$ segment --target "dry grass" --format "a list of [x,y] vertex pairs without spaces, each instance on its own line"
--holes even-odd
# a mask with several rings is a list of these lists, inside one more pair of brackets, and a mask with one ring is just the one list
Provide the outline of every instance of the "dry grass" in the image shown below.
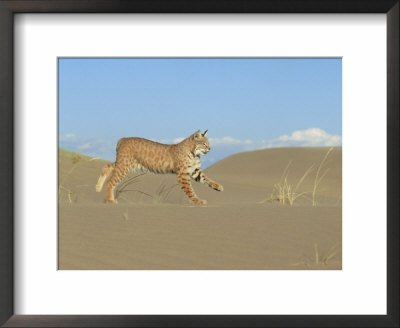
[[269,198],[268,198],[262,202],[272,201],[272,202],[276,201],[283,204],[293,205],[298,198],[303,196],[309,192],[299,192],[300,187],[304,181],[307,176],[309,175],[313,168],[313,164],[309,167],[295,185],[289,183],[288,180],[289,172],[289,168],[292,162],[291,160],[286,167],[281,177],[280,182],[274,185],[273,190]]
[[59,178],[59,184],[58,191],[59,201],[65,196],[70,204],[77,201],[77,193],[70,189],[65,186],[65,182],[72,174],[76,168],[80,165],[85,162],[89,162],[100,159],[98,157],[94,158],[81,154],[59,149],[59,156],[64,156],[68,158],[71,158],[72,166],[63,177]]
[[294,266],[299,266],[303,265],[308,269],[311,267],[325,266],[328,265],[331,260],[334,259],[337,254],[336,247],[336,246],[331,247],[327,252],[321,253],[319,252],[318,245],[316,242],[313,249],[314,253],[312,257],[305,255],[303,255],[303,259],[299,262],[292,264]]
[[165,183],[166,182],[162,182],[158,188],[155,194],[154,196],[153,194],[153,202],[154,204],[167,202],[168,201],[168,197],[170,193],[174,188],[178,186],[178,184],[175,184],[171,186],[167,187]]
[[153,195],[134,188],[133,185],[139,182],[138,178],[146,174],[147,173],[140,173],[142,174],[135,175],[127,179],[118,185],[115,197],[123,199],[129,202],[134,203],[132,199],[126,196],[121,194],[128,192],[138,193],[142,196],[145,196],[151,198],[153,204],[156,204],[168,202],[168,197],[170,193],[178,184],[175,184],[171,186],[167,186],[164,181],[161,183]]
[[152,195],[149,194],[137,189],[131,188],[134,184],[139,182],[138,178],[146,174],[147,173],[140,173],[142,174],[135,175],[127,179],[119,184],[116,189],[115,193],[115,197],[116,199],[119,197],[127,201],[132,202],[129,198],[121,195],[122,193],[131,192],[139,193],[140,194],[152,198]]
[[317,190],[321,182],[326,175],[328,173],[329,169],[326,169],[323,174],[320,175],[320,173],[330,153],[332,152],[333,148],[332,146],[327,152],[324,157],[319,166],[315,177],[313,190],[312,193],[312,202],[313,206],[316,206],[317,204]]
[[84,160],[88,160],[92,158],[92,157],[76,152],[74,152],[62,149],[59,149],[58,152],[59,156],[62,156],[67,158],[71,158],[71,159],[75,157]]
[[293,161],[290,161],[284,170],[279,183],[274,184],[270,197],[261,202],[278,202],[282,204],[293,205],[296,200],[297,199],[311,193],[312,206],[317,206],[317,194],[320,185],[322,181],[328,172],[329,168],[325,169],[325,171],[321,174],[325,163],[329,155],[333,150],[335,148],[331,147],[327,152],[324,157],[320,163],[315,176],[313,187],[313,191],[305,191],[299,192],[300,188],[306,177],[310,175],[314,168],[314,163],[309,167],[298,181],[297,184],[293,184],[289,183],[288,179],[289,173],[289,168]]

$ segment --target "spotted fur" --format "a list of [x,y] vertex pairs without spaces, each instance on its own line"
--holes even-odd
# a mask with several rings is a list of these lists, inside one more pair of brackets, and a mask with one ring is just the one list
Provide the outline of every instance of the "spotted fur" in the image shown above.
[[208,184],[212,188],[218,191],[222,191],[223,187],[206,176],[201,169],[200,155],[205,155],[210,149],[209,143],[207,137],[207,130],[202,134],[200,130],[177,144],[166,145],[141,138],[123,138],[119,140],[116,150],[116,162],[104,166],[101,174],[96,185],[96,191],[100,192],[107,177],[111,175],[106,186],[106,203],[116,203],[114,196],[114,191],[116,187],[127,174],[131,171],[136,171],[159,173],[175,173],[182,189],[188,197],[192,203],[199,205],[204,204],[207,202],[198,198],[191,185],[191,178],[195,181]]

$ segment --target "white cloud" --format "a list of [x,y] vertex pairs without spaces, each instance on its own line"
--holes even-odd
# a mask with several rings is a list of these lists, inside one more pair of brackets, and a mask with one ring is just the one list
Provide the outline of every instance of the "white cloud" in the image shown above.
[[332,135],[323,130],[319,128],[310,128],[305,130],[298,130],[289,135],[283,135],[274,140],[270,140],[272,145],[277,144],[275,145],[283,146],[287,145],[288,146],[339,146],[341,143],[341,136],[337,135]]
[[72,141],[77,139],[77,136],[75,134],[71,133],[67,133],[67,134],[60,136],[59,139],[61,141]]
[[172,141],[174,144],[179,143],[185,139],[186,138],[181,137],[179,137],[172,140]]
[[152,139],[151,140],[159,142],[165,144],[175,144],[179,143],[185,139],[184,137],[175,137],[177,138],[169,139],[162,139],[158,140]]
[[89,149],[91,147],[90,143],[86,143],[82,145],[78,145],[77,148],[78,149],[82,151],[83,150]]
[[253,143],[253,141],[248,139],[244,140],[241,140],[233,138],[229,136],[224,136],[226,137],[218,138],[209,138],[210,144],[213,145],[249,145]]
[[337,146],[341,145],[341,135],[332,135],[319,128],[310,128],[305,130],[299,130],[295,131],[289,135],[282,135],[274,139],[256,141],[248,139],[242,140],[227,136],[220,138],[211,138],[209,139],[211,146],[244,146],[245,149],[249,149],[270,148],[274,147],[297,146],[309,147],[318,146]]
[[[244,140],[241,140],[233,138],[229,136],[224,136],[226,137],[218,138],[208,138],[209,141],[211,146],[218,145],[249,145],[253,143],[253,141],[248,139]],[[171,143],[175,144],[180,142],[184,140],[186,138],[182,137],[176,137],[178,138],[170,139],[163,139],[159,141],[159,142],[167,144],[171,144]]]
[[[341,135],[332,135],[319,128],[311,128],[309,129],[295,131],[291,134],[278,136],[277,138],[265,140],[252,140],[248,139],[242,140],[227,136],[220,138],[211,138],[209,139],[211,147],[211,153],[202,159],[203,163],[207,165],[212,164],[232,154],[247,151],[267,148],[284,147],[306,147],[329,146],[341,146]],[[207,161],[206,159],[211,154],[213,161]]]
[[59,136],[59,146],[60,148],[75,152],[80,152],[90,156],[97,157],[108,160],[115,160],[115,152],[116,142],[109,141],[105,141],[104,139],[96,137],[83,137],[70,133]]

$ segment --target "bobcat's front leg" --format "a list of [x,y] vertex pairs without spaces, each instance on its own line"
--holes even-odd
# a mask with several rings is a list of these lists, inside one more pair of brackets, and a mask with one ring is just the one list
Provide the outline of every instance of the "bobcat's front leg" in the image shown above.
[[200,168],[196,168],[192,175],[192,177],[195,181],[203,183],[207,183],[209,186],[215,190],[219,191],[223,191],[223,186],[212,180],[206,176]]
[[202,200],[198,198],[193,189],[191,185],[190,178],[190,176],[188,172],[179,172],[178,175],[178,181],[181,187],[185,193],[192,202],[197,205],[202,205],[207,203],[206,200]]

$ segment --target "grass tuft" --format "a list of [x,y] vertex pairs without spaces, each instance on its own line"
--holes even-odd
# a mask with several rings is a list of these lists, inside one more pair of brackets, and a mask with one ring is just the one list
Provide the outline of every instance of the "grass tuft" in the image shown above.
[[289,170],[290,166],[292,162],[291,160],[286,167],[282,175],[279,183],[274,184],[273,190],[269,198],[262,202],[273,201],[277,201],[283,204],[287,204],[292,206],[296,200],[300,197],[304,196],[307,192],[299,192],[299,189],[302,184],[307,176],[309,175],[313,168],[313,164],[308,168],[303,175],[298,181],[296,185],[293,185],[288,182]]
[[162,182],[158,188],[155,194],[154,196],[153,194],[153,203],[156,204],[164,202],[167,202],[169,194],[178,184],[175,184],[171,186],[167,187],[165,183],[166,182]]
[[116,198],[121,197],[119,198],[132,202],[134,201],[128,199],[128,197],[123,196],[120,194],[127,192],[136,192],[142,195],[142,196],[146,196],[152,199],[153,204],[157,204],[167,202],[170,193],[174,187],[178,186],[178,183],[168,187],[167,186],[164,181],[160,184],[154,195],[149,194],[140,190],[132,188],[132,185],[139,182],[138,178],[147,173],[142,173],[131,177],[119,184],[116,190]]
[[[139,182],[141,180],[137,180],[139,177],[144,175],[147,173],[140,173],[142,174],[135,175],[127,179],[119,184],[116,189],[115,193],[115,197],[116,199],[121,196],[119,195],[126,192],[136,192],[141,194],[152,198],[152,195],[136,189],[131,189],[130,187],[134,184]],[[128,200],[128,198],[126,197],[120,197],[123,199]]]
[[59,183],[58,194],[60,200],[64,196],[66,196],[69,202],[69,203],[76,202],[78,197],[77,198],[77,193],[68,188],[66,188],[64,184],[67,179],[79,165],[85,162],[89,162],[100,159],[97,157],[93,158],[79,153],[76,153],[61,149],[59,149],[59,156],[63,156],[71,159],[73,165],[64,176],[60,179]]
[[309,257],[310,256],[303,255],[304,259],[299,262],[292,264],[294,266],[304,265],[307,269],[314,267],[324,266],[328,265],[331,260],[334,259],[337,254],[336,247],[337,246],[333,246],[328,252],[324,253],[320,253],[318,249],[318,245],[316,242],[314,245],[313,251],[314,249],[314,254],[313,258]]
[[316,206],[317,204],[317,190],[321,182],[328,172],[329,170],[330,169],[326,169],[323,174],[320,175],[320,173],[329,155],[333,150],[335,148],[331,147],[327,152],[324,157],[319,166],[315,177],[313,190],[312,193],[312,202],[313,206]]
[[330,168],[325,169],[323,173],[322,172],[325,164],[329,155],[333,151],[334,147],[329,148],[329,149],[320,163],[316,173],[313,185],[312,191],[307,191],[299,192],[300,188],[304,181],[310,174],[314,169],[314,163],[309,167],[295,185],[288,182],[289,171],[292,161],[290,161],[284,170],[280,179],[279,183],[274,184],[270,197],[260,202],[262,203],[269,202],[278,202],[282,204],[293,205],[296,200],[301,197],[311,194],[311,200],[313,206],[317,206],[317,195],[320,190],[319,189],[320,184],[327,174]]

